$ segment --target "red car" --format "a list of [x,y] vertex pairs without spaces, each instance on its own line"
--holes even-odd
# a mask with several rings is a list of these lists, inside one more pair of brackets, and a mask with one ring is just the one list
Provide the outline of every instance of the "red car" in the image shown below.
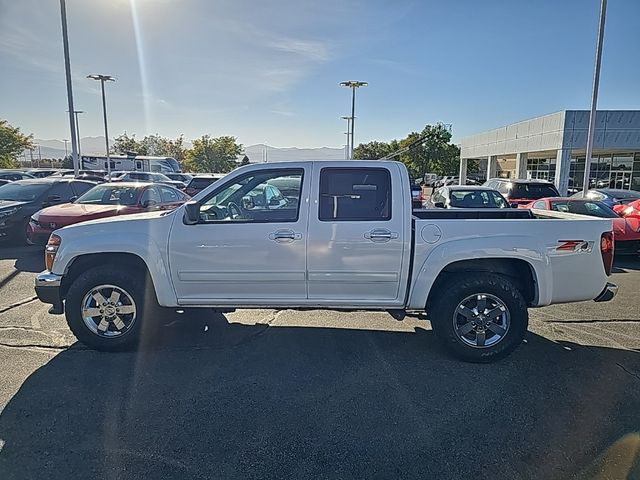
[[622,218],[611,208],[602,202],[583,198],[576,198],[552,197],[533,201],[521,207],[565,212],[603,218],[612,218],[616,253],[631,254],[636,254],[640,253],[640,217],[630,217]]
[[53,206],[39,211],[32,215],[27,231],[28,242],[32,244],[45,244],[52,232],[57,229],[80,222],[119,215],[133,214],[161,210],[170,210],[176,208],[191,197],[170,186],[158,184],[117,182],[101,184],[88,191],[72,203]]
[[613,206],[613,210],[622,217],[627,218],[636,218],[640,219],[640,199],[624,204],[618,204]]

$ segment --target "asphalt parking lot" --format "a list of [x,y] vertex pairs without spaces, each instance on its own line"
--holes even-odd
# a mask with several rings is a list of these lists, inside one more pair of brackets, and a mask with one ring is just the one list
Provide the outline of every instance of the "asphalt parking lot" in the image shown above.
[[428,478],[447,479],[476,478],[640,478],[640,301],[640,260],[618,259],[613,280],[621,287],[617,299],[607,304],[586,303],[555,306],[531,311],[530,331],[524,344],[505,361],[489,365],[464,364],[449,357],[436,343],[428,321],[412,318],[399,322],[384,314],[242,310],[221,318],[209,313],[168,315],[155,321],[138,352],[98,353],[75,342],[62,316],[48,315],[46,306],[33,299],[33,275],[43,268],[40,248],[0,248],[0,479],[68,478]]

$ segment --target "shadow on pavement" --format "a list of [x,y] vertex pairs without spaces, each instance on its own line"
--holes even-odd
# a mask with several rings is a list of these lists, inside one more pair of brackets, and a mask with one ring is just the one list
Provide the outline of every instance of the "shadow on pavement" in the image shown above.
[[17,271],[24,272],[39,273],[45,269],[43,247],[39,246],[4,247],[3,245],[0,249],[0,260],[10,260],[15,259],[14,267]]
[[[31,374],[0,415],[0,471],[3,479],[26,478],[365,478],[567,478],[589,467],[593,459],[610,447],[628,449],[629,441],[614,442],[640,429],[640,357],[633,351],[559,344],[530,333],[527,342],[505,361],[489,365],[464,364],[445,355],[428,329],[410,333],[322,328],[283,327],[229,323],[202,314],[171,317],[165,325],[145,334],[142,347],[134,353],[98,353],[76,344]],[[621,468],[636,469],[628,478],[638,478],[637,456],[630,452],[631,463]]]
[[636,256],[620,256],[615,258],[613,273],[625,273],[630,270],[635,271],[640,270],[640,259]]

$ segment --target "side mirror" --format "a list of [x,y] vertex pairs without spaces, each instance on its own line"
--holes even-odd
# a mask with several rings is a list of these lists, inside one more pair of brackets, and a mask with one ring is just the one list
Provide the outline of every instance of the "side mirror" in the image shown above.
[[199,223],[200,219],[200,202],[192,200],[185,203],[184,210],[185,210],[184,217],[184,223],[188,225],[194,225]]
[[74,202],[78,199],[78,196],[72,196],[69,200],[69,202],[73,203]]
[[60,203],[61,203],[62,199],[60,195],[49,195],[43,203],[43,206],[47,206],[54,205]]
[[445,204],[442,202],[435,202],[434,205],[435,208],[445,208]]
[[278,198],[274,197],[273,196],[269,202],[269,205],[272,206],[279,206],[280,204],[280,200]]
[[515,209],[519,208],[519,204],[517,203],[510,203],[510,208]]
[[159,203],[152,199],[147,199],[149,200],[145,200],[141,205],[145,208],[148,208],[154,206],[158,204]]

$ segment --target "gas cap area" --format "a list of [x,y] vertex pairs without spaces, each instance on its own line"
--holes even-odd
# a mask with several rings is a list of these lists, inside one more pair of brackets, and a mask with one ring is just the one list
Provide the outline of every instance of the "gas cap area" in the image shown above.
[[428,224],[423,226],[420,233],[421,237],[426,243],[433,244],[437,242],[441,239],[442,235],[442,231],[437,225],[433,224]]

